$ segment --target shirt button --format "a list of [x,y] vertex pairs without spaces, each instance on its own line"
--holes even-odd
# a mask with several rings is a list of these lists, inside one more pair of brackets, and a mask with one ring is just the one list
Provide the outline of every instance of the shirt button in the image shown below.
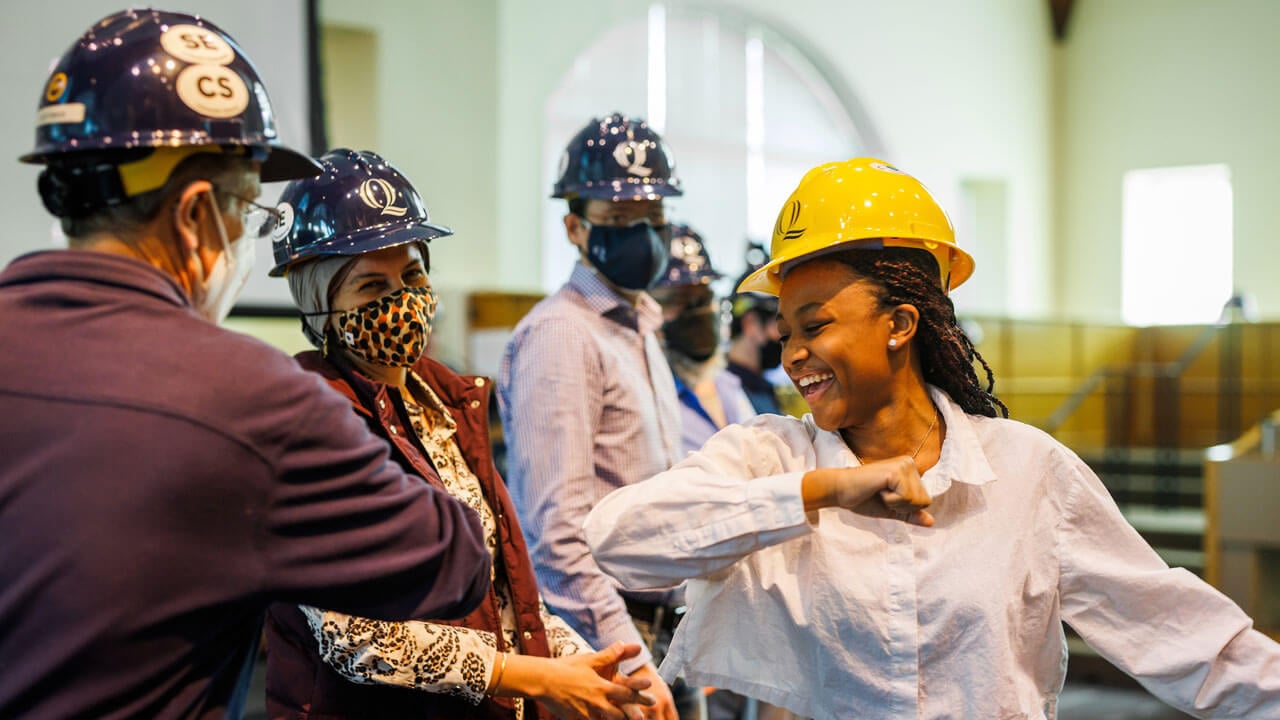
[[525,640],[531,640],[533,636],[531,632],[529,631],[523,631],[523,636]]
[[472,408],[478,408],[480,404],[481,403],[477,400],[473,400],[470,404],[471,409]]
[[397,428],[395,426],[391,426],[393,427],[390,427],[390,432],[393,434],[398,434]]
[[474,382],[477,387],[483,387],[485,384],[485,378],[481,377],[476,377]]
[[379,400],[379,406],[381,409],[385,409],[385,400]]

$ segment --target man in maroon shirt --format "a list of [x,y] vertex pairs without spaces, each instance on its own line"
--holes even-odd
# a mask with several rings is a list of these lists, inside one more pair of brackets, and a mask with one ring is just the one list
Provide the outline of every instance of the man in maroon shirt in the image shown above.
[[315,162],[278,144],[269,103],[256,72],[232,39],[207,21],[186,15],[149,10],[118,13],[99,22],[66,53],[50,75],[37,116],[37,145],[23,160],[46,165],[38,184],[44,204],[60,220],[72,249],[23,255],[0,276],[0,595],[0,717],[203,718],[239,716],[263,612],[271,601],[310,604],[385,620],[464,616],[486,596],[490,563],[476,514],[417,478],[404,475],[343,399],[281,352],[216,325],[236,298],[253,258],[253,243],[279,220],[255,202],[260,182],[315,175]]

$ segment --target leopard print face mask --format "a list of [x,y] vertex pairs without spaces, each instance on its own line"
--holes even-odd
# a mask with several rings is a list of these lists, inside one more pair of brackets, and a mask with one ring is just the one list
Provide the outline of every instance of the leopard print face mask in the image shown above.
[[429,288],[410,288],[406,287],[364,305],[336,313],[337,333],[340,343],[357,356],[373,364],[389,367],[410,367],[420,359],[427,346],[437,305],[437,295]]

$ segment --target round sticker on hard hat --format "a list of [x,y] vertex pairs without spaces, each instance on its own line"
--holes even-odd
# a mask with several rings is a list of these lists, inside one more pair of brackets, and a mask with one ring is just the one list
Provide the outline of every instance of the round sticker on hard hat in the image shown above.
[[276,206],[277,214],[277,221],[271,232],[271,238],[273,242],[278,242],[283,240],[290,232],[294,223],[295,214],[292,205],[286,202],[281,202]]
[[188,66],[179,74],[174,87],[181,101],[193,110],[205,116],[223,119],[240,115],[249,104],[249,92],[242,78],[235,71],[220,65],[201,64]]
[[50,79],[46,89],[45,100],[50,103],[56,102],[65,94],[68,84],[68,76],[63,72],[56,72]]
[[869,167],[891,173],[902,175],[907,175],[904,172],[890,165],[884,163],[875,162],[869,163]]
[[185,24],[172,26],[162,34],[160,40],[162,46],[169,54],[178,59],[189,63],[200,64],[227,65],[235,59],[235,52],[227,42],[214,31],[194,25]]

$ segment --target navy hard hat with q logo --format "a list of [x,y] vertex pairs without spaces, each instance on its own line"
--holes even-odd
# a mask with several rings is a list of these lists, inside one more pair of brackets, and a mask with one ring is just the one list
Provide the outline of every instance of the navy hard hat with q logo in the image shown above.
[[615,201],[628,200],[650,200],[682,194],[681,184],[675,173],[675,162],[664,140],[642,120],[629,118],[617,113],[602,119],[594,119],[575,135],[566,148],[560,161],[559,178],[554,187],[552,197],[568,199],[583,198]]
[[62,55],[43,86],[35,121],[36,146],[20,160],[33,164],[74,163],[80,157],[96,158],[131,151],[133,155],[151,148],[204,146],[242,149],[262,162],[261,180],[271,182],[314,175],[319,168],[309,157],[280,144],[271,105],[257,70],[231,37],[209,21],[189,14],[154,10],[126,10],[101,19]]
[[295,180],[287,185],[277,205],[279,222],[271,234],[275,265],[269,274],[276,277],[283,276],[291,265],[317,257],[337,255],[350,256],[416,241],[425,241],[453,234],[449,228],[430,222],[426,205],[409,180],[395,167],[373,152],[335,148],[319,158],[324,171],[317,177]]

